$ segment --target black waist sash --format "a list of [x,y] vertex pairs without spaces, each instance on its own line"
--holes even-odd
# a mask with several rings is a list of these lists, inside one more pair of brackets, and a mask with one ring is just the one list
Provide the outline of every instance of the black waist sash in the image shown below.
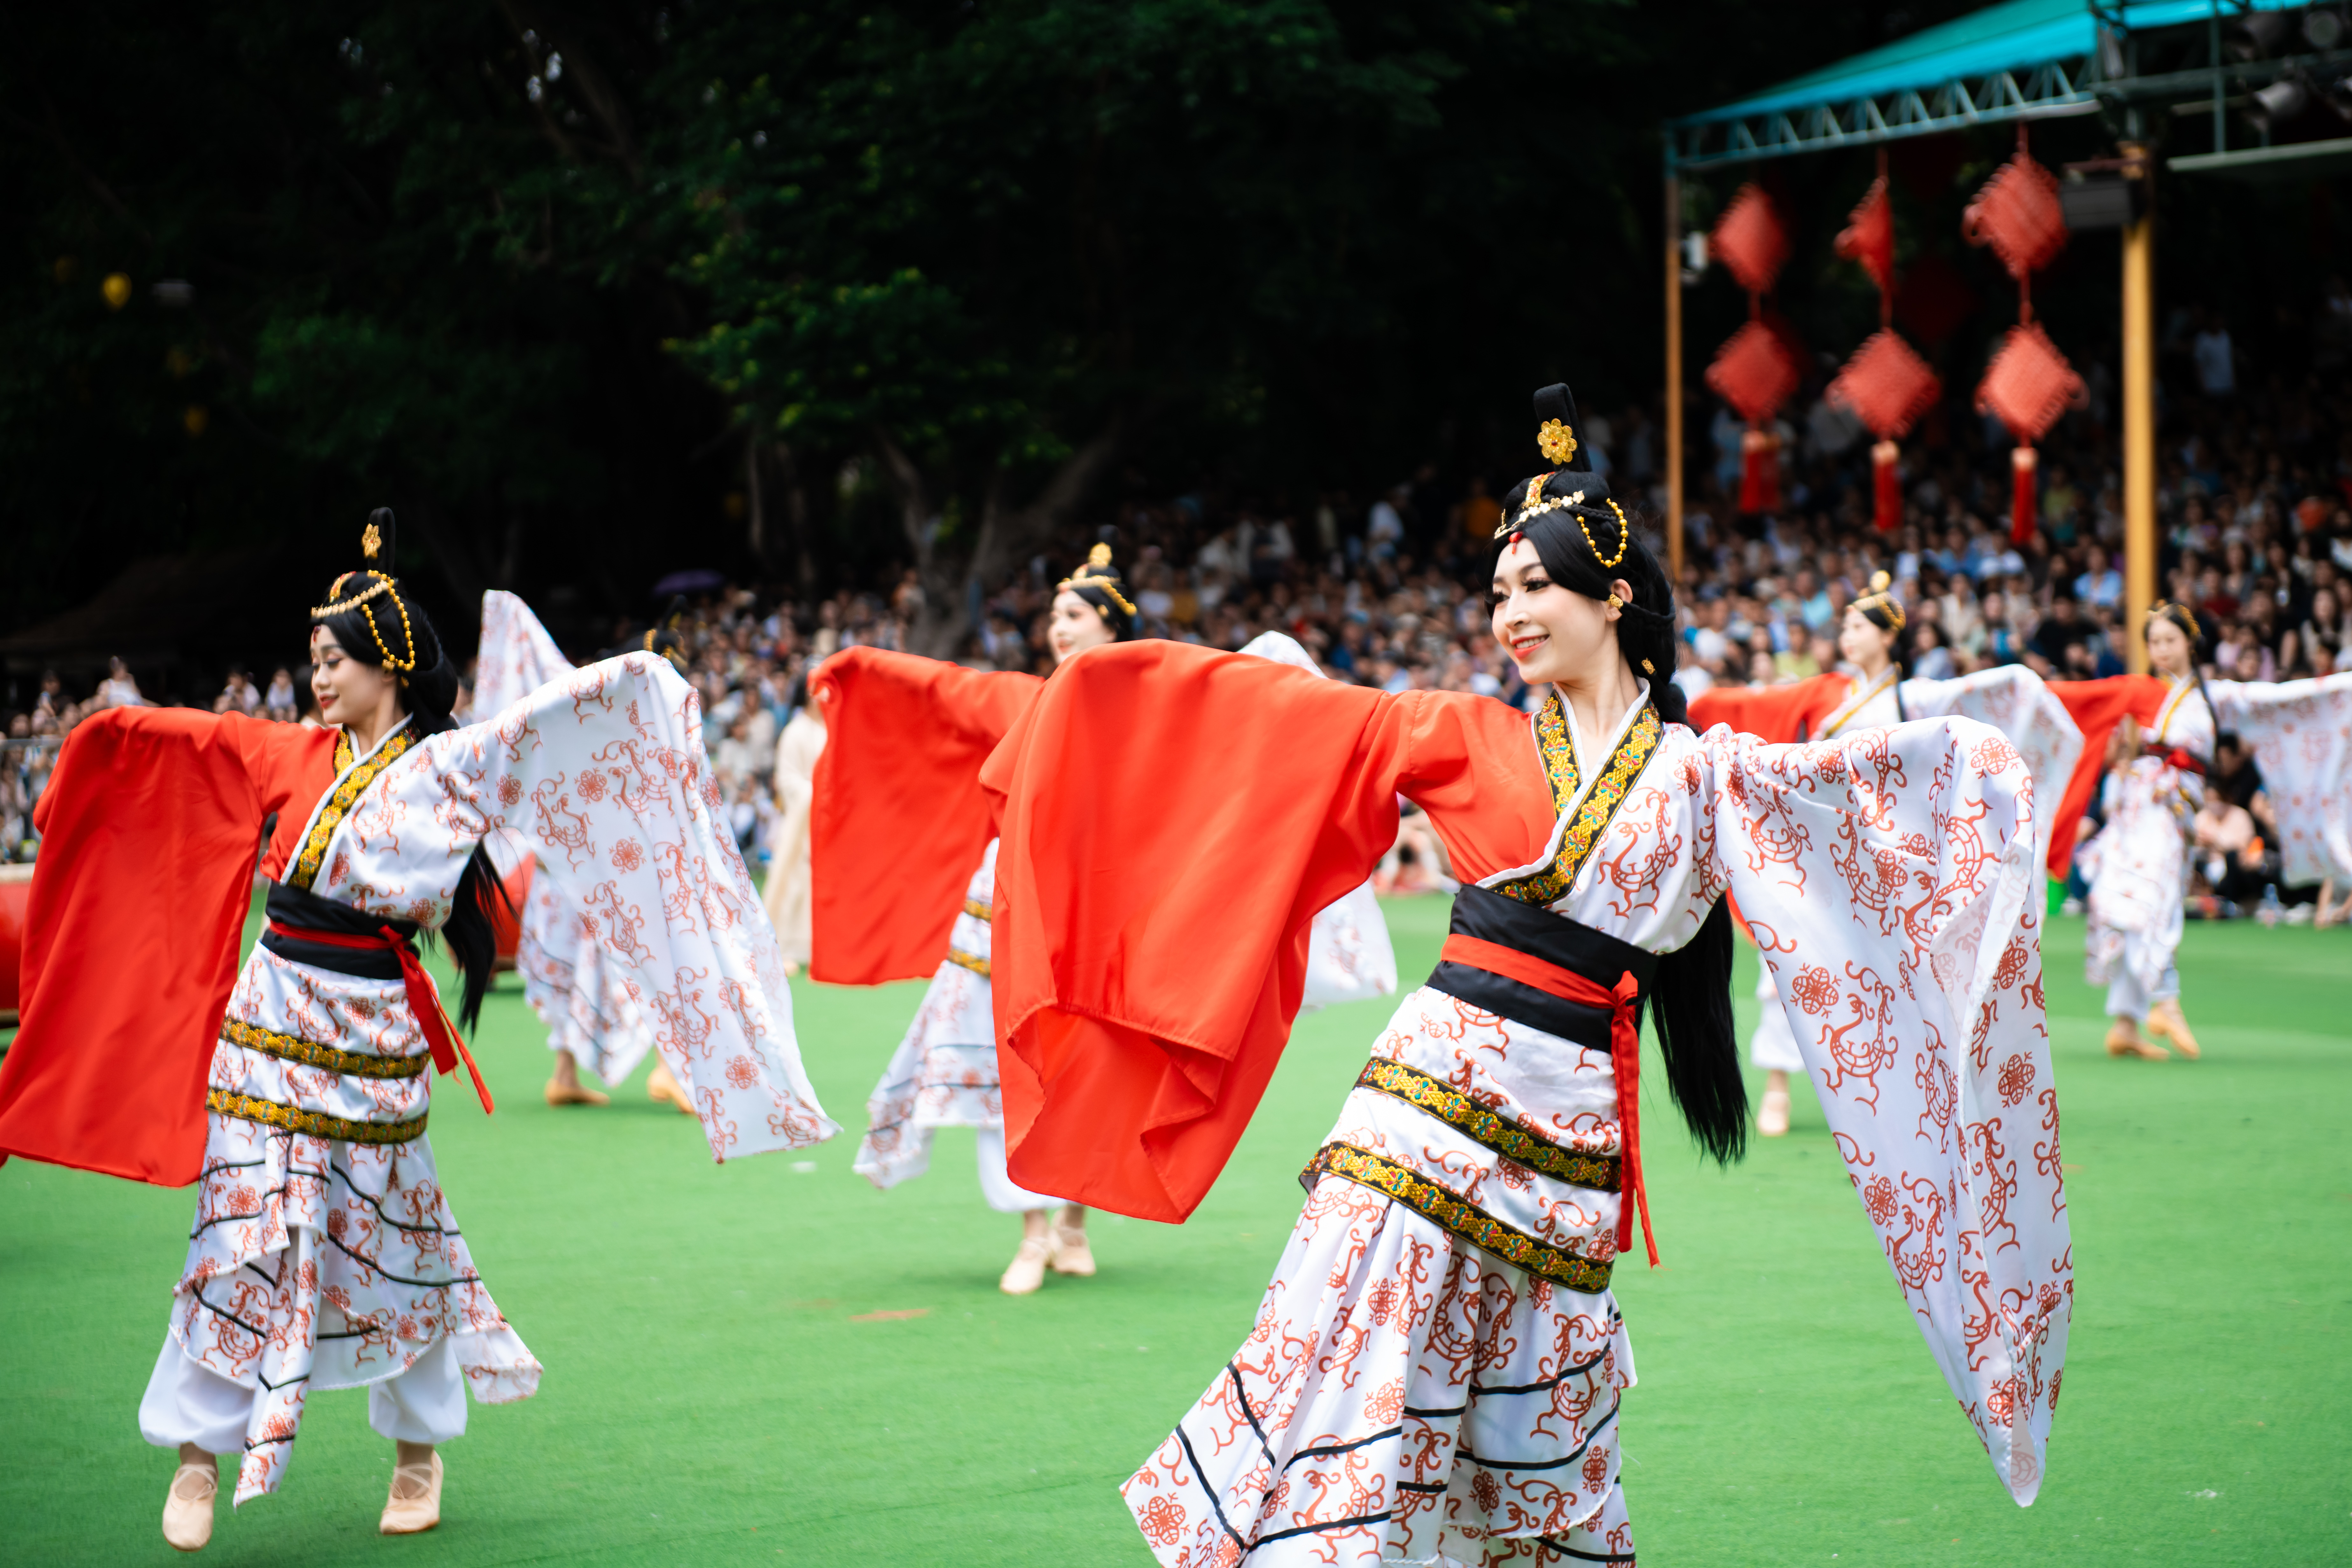
[[[1646,996],[1657,962],[1656,955],[1567,918],[1474,885],[1464,884],[1454,897],[1450,930],[1455,933],[1492,942],[1572,973],[1607,989],[1630,971]],[[1611,1049],[1612,1012],[1581,1005],[1511,978],[1464,963],[1441,961],[1425,984],[1486,1011],[1605,1053]]]
[[[279,881],[270,886],[266,911],[272,925],[376,938],[388,926],[405,940],[413,941],[420,928],[413,921],[370,913]],[[265,931],[259,944],[287,961],[357,978],[395,981],[403,979],[404,972],[396,955],[387,948],[351,949],[289,938],[273,929]]]

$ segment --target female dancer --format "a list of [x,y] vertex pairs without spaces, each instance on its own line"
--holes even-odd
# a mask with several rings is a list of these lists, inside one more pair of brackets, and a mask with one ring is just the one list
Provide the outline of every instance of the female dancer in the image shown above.
[[[1041,1288],[1047,1268],[1068,1277],[1091,1277],[1096,1271],[1081,1204],[1065,1204],[1056,1215],[1054,1199],[1022,1189],[1007,1174],[1002,1100],[998,1084],[991,976],[992,906],[998,845],[990,839],[955,918],[945,959],[940,963],[915,1017],[867,1103],[868,1130],[852,1167],[884,1191],[928,1170],[932,1133],[940,1127],[972,1127],[982,1195],[992,1210],[1022,1215],[1023,1237],[999,1284],[1007,1294],[1028,1294]],[[1057,586],[1046,636],[1057,666],[1085,649],[1131,639],[1139,633],[1141,621],[1113,567],[1108,544],[1096,545],[1087,563]]]
[[[481,841],[513,826],[550,850],[545,872],[603,921],[610,947],[658,1016],[657,1043],[693,1091],[717,1157],[811,1144],[833,1134],[801,1069],[788,1000],[754,889],[702,793],[708,773],[693,693],[662,661],[642,653],[591,668],[475,726],[451,727],[457,678],[428,618],[392,574],[392,514],[379,510],[362,538],[368,567],[339,577],[312,614],[313,686],[328,731],[155,709],[112,711],[76,732],[43,809],[50,837],[36,881],[24,1028],[0,1068],[0,1151],[177,1186],[201,1180],[196,1216],[166,1336],[140,1409],[143,1435],[181,1455],[163,1513],[167,1541],[192,1552],[210,1539],[219,1454],[241,1454],[236,1501],[276,1489],[312,1391],[368,1386],[371,1426],[397,1446],[383,1532],[430,1530],[439,1520],[443,1443],[465,1431],[465,1387],[487,1404],[529,1397],[541,1368],[491,1299],[443,1194],[427,1136],[427,1056],[446,1074],[466,1055],[414,950],[419,934],[440,933],[465,979],[459,1019],[472,1021],[490,975],[495,875]],[[234,962],[259,825],[271,811],[269,927],[240,972]],[[173,880],[173,899],[152,899],[158,868]]]
[[[1609,1279],[1643,1197],[1635,1022],[1646,995],[1674,1098],[1710,1153],[1737,1154],[1746,1117],[1728,1015],[1729,889],[1766,951],[1864,1207],[1948,1382],[2021,1503],[2037,1490],[2070,1306],[2070,1268],[2041,1003],[2030,795],[2013,747],[1986,726],[1953,718],[1790,748],[1689,730],[1669,680],[1675,634],[1669,585],[1594,474],[1563,468],[1514,489],[1495,581],[1495,633],[1547,700],[1533,719],[1460,693],[1381,694],[1172,644],[1105,649],[1058,672],[983,772],[1003,824],[997,984],[1013,1178],[1146,1217],[1180,1220],[1207,1190],[1265,1086],[1298,995],[1306,910],[1359,879],[1387,847],[1399,791],[1428,810],[1465,883],[1440,967],[1397,1013],[1306,1175],[1312,1192],[1248,1340],[1125,1493],[1161,1563],[1632,1562],[1616,1430],[1631,1354]],[[1547,457],[1571,458],[1572,406],[1560,387],[1538,395]]]
[[[2022,666],[2002,667],[1937,681],[1911,678],[1907,616],[1885,572],[1874,574],[1868,594],[1850,603],[1843,618],[1837,646],[1847,668],[1789,686],[1759,689],[1715,688],[1690,701],[1693,722],[1703,729],[1719,721],[1768,741],[1781,742],[1832,739],[1864,727],[1891,725],[1913,719],[1960,714],[1991,725],[2010,736],[2043,800],[2056,801],[2082,752],[2082,732],[2038,676]],[[1767,1085],[1757,1113],[1758,1131],[1768,1138],[1785,1135],[1790,1122],[1790,1074],[1803,1071],[1802,1059],[1780,1008],[1767,1005],[1750,1040],[1750,1062],[1766,1070]],[[1756,996],[1766,1005],[1778,1001],[1769,972],[1760,973]],[[2043,828],[2037,840],[2046,858],[2050,837]]]
[[[933,1131],[946,1125],[975,1128],[982,1194],[992,1208],[1023,1215],[1024,1239],[999,1283],[1010,1294],[1038,1289],[1047,1271],[1083,1277],[1095,1271],[1081,1205],[1038,1196],[1007,1175],[992,984],[992,920],[997,850],[976,780],[980,763],[1042,684],[1027,675],[983,674],[877,650],[852,649],[825,664],[811,683],[831,733],[819,773],[812,832],[815,913],[813,978],[863,984],[896,977],[945,944],[920,1008],[868,1104],[869,1129],[854,1167],[884,1190],[927,1171]],[[1308,1001],[1320,1005],[1394,992],[1394,960],[1383,919],[1364,886],[1317,914],[1310,940]],[[1141,626],[1105,544],[1095,546],[1088,562],[1057,587],[1047,635],[1057,666],[1087,649],[1135,639]],[[945,864],[961,834],[987,834],[980,862],[945,932],[919,930],[897,945],[913,958],[873,956],[931,905],[909,878]],[[1313,669],[1313,660],[1287,636],[1265,634],[1243,652]],[[943,803],[965,815],[938,830],[913,830],[917,812],[940,813]],[[901,866],[910,832],[933,868]],[[871,889],[891,894],[877,910]]]
[[[528,1004],[549,1029],[548,1044],[556,1059],[543,1095],[549,1106],[608,1105],[610,1096],[582,1084],[578,1074],[583,1064],[606,1085],[624,1082],[654,1047],[650,1025],[593,933],[594,913],[569,895],[560,881],[530,874],[523,877],[516,957]],[[484,595],[474,715],[485,720],[540,689],[575,672],[534,614],[514,595],[492,589]],[[681,599],[643,643],[684,675]],[[695,1107],[665,1065],[657,1058],[646,1084],[647,1098],[693,1115]],[[493,846],[526,861],[541,857],[526,835],[509,831]]]
[[2202,628],[2187,605],[2158,602],[2145,625],[2153,675],[2052,684],[2084,732],[2084,754],[2055,816],[2053,858],[2073,842],[2074,829],[2100,784],[2110,737],[2122,727],[2130,761],[2116,777],[2116,795],[2104,829],[2079,850],[2089,891],[2085,972],[2088,984],[2106,986],[2110,1055],[2167,1060],[2166,1045],[2194,1059],[2200,1049],[2181,1009],[2176,956],[2183,934],[2189,830],[2204,795],[2204,778],[2221,731],[2237,731],[2254,752],[2278,818],[2284,881],[2294,886],[2352,871],[2352,678],[2339,676],[2280,683],[2204,681],[2196,662]]

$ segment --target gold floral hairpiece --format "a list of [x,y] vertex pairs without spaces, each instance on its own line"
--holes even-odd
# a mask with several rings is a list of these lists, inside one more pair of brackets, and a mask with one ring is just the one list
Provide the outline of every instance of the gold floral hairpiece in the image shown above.
[[1546,459],[1564,467],[1571,460],[1580,445],[1570,426],[1558,419],[1548,419],[1540,426],[1538,437],[1538,446]]
[[[1139,613],[1119,590],[1117,574],[1111,571],[1112,552],[1107,543],[1098,542],[1091,548],[1087,563],[1080,567],[1058,584],[1059,590],[1090,586],[1103,591],[1129,617],[1138,617]],[[1098,607],[1098,614],[1108,615]]]

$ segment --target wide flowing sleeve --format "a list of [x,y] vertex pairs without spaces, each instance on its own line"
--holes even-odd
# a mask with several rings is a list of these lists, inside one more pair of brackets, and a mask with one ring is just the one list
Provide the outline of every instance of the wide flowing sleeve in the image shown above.
[[0,1065],[0,1152],[173,1187],[197,1179],[205,1138],[205,1088],[213,1049],[233,983],[265,820],[279,816],[266,861],[278,865],[331,776],[334,731],[183,710],[116,708],[92,717],[70,735],[37,812],[43,839],[30,895],[21,973],[21,1030]]
[[[1400,791],[1427,805],[1465,876],[1532,858],[1553,816],[1524,716],[1493,700],[1439,692],[1387,696],[1261,659],[1160,641],[1093,648],[1059,669],[982,772],[1002,830],[993,915],[993,990],[1011,1172],[1020,1184],[1143,1218],[1181,1221],[1206,1194],[1264,1091],[1300,1002],[1313,913],[1362,881],[1394,838]],[[1482,780],[1480,752],[1525,755],[1517,775]]]
[[2072,1301],[2071,1247],[2061,1171],[2057,1101],[2044,1015],[2032,786],[2016,746],[1973,720],[1948,718],[1878,729],[1803,747],[1765,747],[1717,729],[1704,737],[1717,855],[1766,963],[1850,1177],[1928,1347],[2016,1500],[2031,1503],[2043,1471],[2050,1418],[2058,1396]]
[[2066,710],[2081,734],[2081,747],[2065,787],[2053,810],[2044,805],[2052,819],[2044,837],[2048,846],[2048,866],[2053,875],[2063,872],[2071,863],[2077,826],[2095,795],[2105,773],[2106,749],[2114,730],[2127,716],[2145,725],[2152,725],[2169,692],[2168,683],[2154,676],[2126,675],[2084,681],[2053,681],[2046,687]]
[[809,825],[812,920],[810,976],[830,984],[869,984],[931,975],[944,957],[964,887],[994,832],[978,781],[982,764],[1044,684],[1026,673],[974,671],[937,660],[861,646],[828,658],[811,677],[812,700],[823,704],[827,733],[816,767]]
[[2334,879],[2352,883],[2352,672],[2281,683],[2210,682],[2206,688],[2219,731],[2235,731],[2252,752],[2277,818],[2284,882],[2292,886]]
[[[1394,947],[1370,878],[1316,913],[1310,925],[1307,960],[1302,992],[1302,1011],[1392,994],[1399,989]],[[1238,651],[1323,676],[1322,668],[1296,639],[1280,631],[1267,631],[1248,642]]]
[[2065,864],[2054,853],[2052,838],[2056,806],[2063,798],[2084,752],[2084,735],[2064,706],[2034,671],[2021,665],[2000,666],[1947,679],[1905,680],[1900,689],[1903,711],[1912,719],[1954,715],[1973,719],[2004,733],[2015,746],[2031,779],[2036,803],[2036,860],[2056,871]]
[[584,915],[606,966],[652,1027],[656,1047],[688,1089],[718,1160],[813,1144],[835,1134],[802,1067],[782,958],[754,885],[720,816],[720,798],[702,742],[699,700],[661,657],[641,651],[583,668],[481,723],[434,736],[394,763],[338,828],[316,891],[346,903],[436,926],[446,921],[458,874],[476,840],[510,827],[538,845],[542,871]]
[[480,633],[475,672],[473,717],[486,720],[543,686],[571,672],[575,667],[562,654],[543,626],[520,597],[503,591],[488,589],[483,595]]
[[1692,724],[1702,731],[1721,723],[1738,732],[1776,743],[1794,742],[1812,735],[1851,691],[1851,680],[1842,673],[1829,672],[1800,681],[1766,687],[1716,685],[1687,701]]

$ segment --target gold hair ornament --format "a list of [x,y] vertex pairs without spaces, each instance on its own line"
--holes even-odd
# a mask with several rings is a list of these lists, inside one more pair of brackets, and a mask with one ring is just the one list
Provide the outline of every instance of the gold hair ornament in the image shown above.
[[372,563],[378,558],[382,543],[382,536],[375,524],[372,521],[365,526],[362,538],[363,558]]
[[[1090,586],[1103,591],[1129,618],[1139,617],[1139,611],[1119,591],[1117,575],[1111,569],[1112,552],[1108,543],[1097,542],[1090,550],[1088,561],[1058,584],[1059,590]],[[1108,612],[1098,608],[1097,613],[1107,617]]]
[[1582,502],[1585,492],[1580,489],[1557,498],[1540,499],[1543,487],[1554,474],[1548,473],[1531,479],[1520,508],[1515,517],[1509,517],[1496,527],[1492,537],[1501,539],[1511,533],[1521,531],[1528,521],[1551,511],[1566,509]]
[[1903,606],[1891,593],[1891,577],[1883,571],[1874,574],[1871,582],[1871,592],[1853,601],[1849,608],[1865,612],[1874,607],[1883,608],[1893,623],[1892,630],[1899,633],[1905,628],[1906,617]]
[[[399,674],[412,673],[416,668],[416,646],[406,609],[397,592],[394,579],[371,568],[366,574],[375,580],[368,588],[346,600],[338,597],[344,584],[359,573],[347,573],[338,578],[330,592],[329,604],[312,607],[312,619],[320,620],[356,609],[361,612],[380,651],[382,668]],[[370,602],[380,596],[389,596],[400,616],[405,646],[409,656],[404,661],[392,654],[373,615]]]
[[1557,418],[1544,421],[1539,428],[1538,441],[1545,458],[1565,468],[1580,447],[1571,427]]
[[1623,559],[1630,542],[1630,524],[1621,507],[1611,498],[1603,498],[1620,523],[1620,538],[1614,556],[1603,558],[1589,530],[1589,526],[1581,513],[1576,514],[1579,526],[1598,563],[1605,569],[1614,569]]
[[2187,630],[2192,639],[2201,640],[2202,634],[2193,612],[2187,605],[2172,601],[2159,601],[2149,607],[2148,615],[2151,619],[2164,616],[2167,611],[2177,610],[2189,623]]

